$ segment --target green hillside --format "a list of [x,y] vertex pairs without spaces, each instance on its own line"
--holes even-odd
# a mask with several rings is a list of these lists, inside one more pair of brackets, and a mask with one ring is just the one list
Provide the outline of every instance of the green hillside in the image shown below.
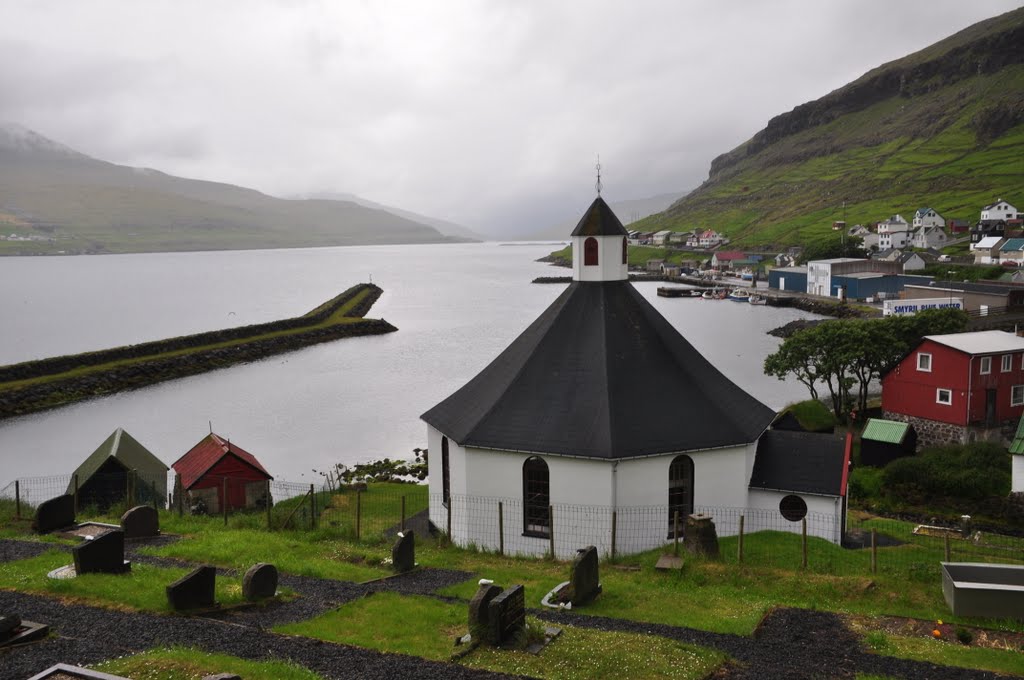
[[878,222],[897,212],[909,219],[918,207],[933,207],[945,217],[977,221],[980,208],[1000,196],[1019,206],[1024,205],[1024,30],[1024,8],[978,24],[924,50],[872,70],[853,83],[777,117],[750,140],[714,160],[707,182],[664,212],[636,224],[642,230],[712,228],[725,233],[739,246],[807,244],[828,237],[832,221],[845,218],[848,224]]

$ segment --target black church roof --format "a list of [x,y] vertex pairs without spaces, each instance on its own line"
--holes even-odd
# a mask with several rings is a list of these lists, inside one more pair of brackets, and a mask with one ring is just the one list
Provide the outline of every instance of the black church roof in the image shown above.
[[463,446],[613,459],[732,446],[754,442],[774,419],[774,412],[726,378],[666,321],[628,281],[573,283],[509,347],[471,381],[422,416],[427,423]]
[[614,235],[629,236],[619,219],[604,200],[599,195],[585,213],[570,236],[609,236]]
[[834,496],[845,495],[844,483],[847,463],[846,437],[828,434],[779,430],[772,429],[764,433],[759,440],[749,487],[761,489]]

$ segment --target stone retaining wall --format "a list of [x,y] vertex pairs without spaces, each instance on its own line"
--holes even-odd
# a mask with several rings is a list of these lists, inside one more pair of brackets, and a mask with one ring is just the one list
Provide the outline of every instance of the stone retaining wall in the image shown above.
[[918,437],[918,448],[949,444],[962,444],[977,441],[988,441],[1000,443],[1007,443],[1013,437],[1017,425],[1017,421],[1007,421],[992,427],[968,426],[957,425],[886,411],[882,411],[882,418],[890,420],[909,423],[914,427]]

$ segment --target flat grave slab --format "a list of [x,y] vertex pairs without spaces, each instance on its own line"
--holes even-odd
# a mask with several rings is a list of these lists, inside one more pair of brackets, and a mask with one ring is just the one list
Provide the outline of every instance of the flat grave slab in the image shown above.
[[36,675],[33,676],[27,680],[131,680],[123,676],[118,676],[91,670],[67,664],[60,663],[53,666]]
[[0,635],[0,648],[8,647],[34,641],[45,638],[49,632],[49,625],[21,619],[15,615],[2,616],[3,623]]

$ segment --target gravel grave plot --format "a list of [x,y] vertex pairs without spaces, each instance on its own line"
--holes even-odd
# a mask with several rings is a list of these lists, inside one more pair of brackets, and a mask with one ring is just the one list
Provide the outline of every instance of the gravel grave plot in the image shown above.
[[692,644],[719,649],[737,661],[714,676],[718,680],[811,679],[854,678],[857,673],[877,674],[910,680],[994,680],[1007,677],[992,672],[944,666],[877,655],[867,652],[857,636],[845,626],[840,616],[832,613],[796,609],[775,609],[765,617],[751,638],[651,623],[644,623],[566,612],[542,611],[534,612],[538,617],[554,623],[579,627],[656,635]]
[[509,678],[513,676],[475,670],[415,657],[384,653],[305,638],[279,635],[256,628],[207,619],[121,612],[80,605],[70,606],[39,596],[0,591],[0,610],[17,612],[27,619],[49,623],[60,637],[0,653],[0,680],[22,680],[59,662],[84,665],[161,646],[177,644],[254,660],[289,660],[332,679],[376,679],[415,678],[419,680],[450,678]]
[[65,545],[52,543],[47,543],[35,541],[28,541],[9,539],[0,539],[0,563],[32,558],[52,550],[59,550],[70,552],[70,547]]

